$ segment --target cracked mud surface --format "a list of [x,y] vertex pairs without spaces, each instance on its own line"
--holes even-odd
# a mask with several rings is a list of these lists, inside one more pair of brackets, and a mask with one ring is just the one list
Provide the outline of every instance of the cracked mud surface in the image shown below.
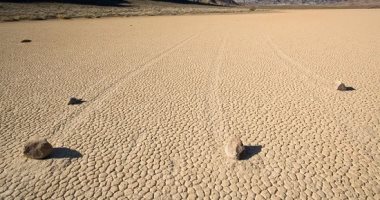
[[[119,18],[110,19],[6,23],[0,24],[0,90],[1,94],[0,107],[0,199],[95,199],[221,199],[380,199],[380,58],[380,27],[375,19],[380,17],[380,10],[297,10],[278,13],[233,15]],[[32,160],[22,156],[22,148],[26,141],[33,136],[45,137],[59,152],[47,160]],[[240,135],[244,144],[250,147],[253,154],[238,162],[226,159],[223,149],[224,142],[232,135]],[[336,79],[354,87],[354,91],[341,92],[334,89]],[[82,105],[68,106],[67,102],[73,96],[87,100]],[[21,39],[32,39],[32,43],[20,44]]]

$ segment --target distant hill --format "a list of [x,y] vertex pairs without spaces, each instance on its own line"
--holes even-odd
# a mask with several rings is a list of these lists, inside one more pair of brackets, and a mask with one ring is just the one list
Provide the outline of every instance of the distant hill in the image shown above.
[[0,21],[40,20],[53,19],[90,18],[96,18],[116,16],[127,16],[178,15],[189,14],[212,13],[245,13],[254,11],[259,12],[266,9],[297,8],[301,9],[320,8],[380,8],[380,0],[0,0]]
[[[380,4],[380,0],[187,0],[187,2],[191,2],[204,4],[225,5],[251,4],[258,5],[342,5],[347,6],[354,5],[358,6],[363,5],[375,5],[379,6]],[[166,0],[164,1],[171,2],[175,2],[179,0]],[[157,1],[161,1],[159,0],[154,0]]]
[[0,2],[17,3],[61,3],[78,4],[87,5],[110,6],[114,6],[137,5],[148,5],[146,4],[155,5],[163,5],[167,4],[170,5],[177,4],[182,5],[186,4],[199,5],[212,5],[231,6],[244,4],[267,5],[273,5],[277,4],[284,5],[313,5],[334,4],[357,5],[380,5],[380,0],[0,0]]
[[189,0],[190,2],[194,2],[206,4],[224,5],[237,5],[236,1],[232,0]]
[[241,4],[245,3],[248,4],[269,5],[277,4],[294,5],[313,5],[334,4],[355,5],[378,5],[380,4],[380,0],[234,0],[238,3]]

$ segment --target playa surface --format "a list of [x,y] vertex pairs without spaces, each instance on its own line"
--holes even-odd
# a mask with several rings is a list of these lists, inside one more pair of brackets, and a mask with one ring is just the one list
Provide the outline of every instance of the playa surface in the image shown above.
[[[114,198],[143,199],[276,199],[312,198],[317,199],[380,199],[380,193],[380,28],[379,24],[380,10],[284,10],[272,13],[228,15],[174,16],[95,19],[61,20],[0,23],[0,199]],[[45,137],[56,148],[50,158],[43,160],[32,160],[22,156],[23,146],[30,137]],[[240,135],[246,148],[241,161],[226,159],[223,145],[233,135]],[[356,90],[342,92],[335,89],[334,84],[339,79]],[[70,97],[82,98],[85,102],[79,105],[67,105]],[[25,39],[30,39],[31,43],[20,43]]]

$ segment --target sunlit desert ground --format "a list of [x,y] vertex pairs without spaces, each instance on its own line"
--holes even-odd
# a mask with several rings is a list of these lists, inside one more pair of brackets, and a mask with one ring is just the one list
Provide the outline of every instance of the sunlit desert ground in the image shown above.
[[[0,199],[105,199],[323,199],[380,199],[380,9],[364,10],[284,10],[268,13],[229,15],[174,16],[43,21],[0,23]],[[25,142],[34,136],[45,137],[56,149],[48,159],[40,160],[27,159],[22,153]],[[236,161],[225,158],[224,144],[232,135],[239,135],[246,147],[242,160]],[[334,84],[337,79],[356,89],[351,91],[337,91]],[[70,97],[82,98],[85,102],[79,105],[66,105]],[[31,43],[19,43],[25,39],[31,39]]]

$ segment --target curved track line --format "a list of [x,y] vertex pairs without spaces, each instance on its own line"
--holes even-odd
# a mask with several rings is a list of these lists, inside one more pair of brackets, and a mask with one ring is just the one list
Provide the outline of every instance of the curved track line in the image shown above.
[[[212,95],[211,97],[213,105],[212,109],[215,114],[211,120],[216,121],[217,121],[221,119],[217,119],[222,116],[221,106],[221,102],[219,94],[219,86],[221,82],[220,72],[222,61],[222,56],[224,52],[226,44],[226,36],[222,37],[222,41],[217,53],[216,59],[214,64],[215,66],[214,78],[212,81],[212,86],[211,84],[212,92],[211,90]],[[217,129],[220,129],[222,125],[220,120],[217,127]],[[221,130],[217,130],[215,131],[219,131]]]
[[220,71],[222,63],[222,56],[224,55],[226,46],[227,35],[224,35],[222,39],[218,48],[216,56],[211,69],[210,93],[210,98],[208,103],[210,107],[211,115],[209,119],[211,126],[211,136],[215,144],[212,146],[216,146],[216,150],[221,153],[214,154],[217,156],[213,159],[219,159],[222,154],[223,149],[219,149],[220,144],[223,144],[224,139],[223,126],[223,112],[221,106],[221,102],[220,98],[219,91],[221,80]]
[[131,78],[140,73],[146,70],[152,65],[156,63],[164,57],[170,53],[181,47],[189,41],[200,35],[201,34],[195,34],[183,40],[171,47],[167,49],[140,65],[140,68],[138,68],[129,72],[125,75],[120,77],[114,82],[112,83],[92,98],[90,101],[94,101],[100,96],[107,92],[108,92],[109,89],[113,87],[121,81],[128,78]]
[[190,37],[186,38],[173,46],[167,49],[166,49],[160,53],[142,64],[136,69],[135,69],[120,77],[115,81],[103,89],[93,97],[89,100],[88,104],[85,105],[79,109],[72,113],[60,122],[57,124],[53,126],[53,134],[57,134],[56,133],[63,130],[67,125],[69,123],[78,116],[90,107],[94,102],[103,100],[101,98],[116,89],[118,84],[127,79],[132,78],[140,73],[144,72],[146,70],[151,66],[156,63],[169,54],[174,51],[181,47],[185,44],[189,42],[191,40],[199,36],[202,33],[198,33],[198,34],[191,35]]
[[[309,69],[308,69],[296,61],[294,60],[281,50],[273,41],[270,37],[266,36],[261,36],[264,37],[267,42],[276,52],[279,57],[297,68],[296,70],[302,73],[304,73],[305,78],[314,78],[314,80],[318,82],[321,81],[326,83],[324,84],[329,84],[330,82]],[[349,129],[354,133],[358,131],[366,132],[368,134],[378,141],[380,141],[380,137],[374,134],[373,135],[371,131],[364,130],[362,126],[355,124],[342,124],[341,126],[345,127]],[[334,94],[336,93],[332,91],[332,89],[326,86],[323,86],[325,90],[326,91],[330,93]],[[350,139],[353,140],[357,139],[361,142],[361,138],[360,137],[359,139],[357,135],[351,135]],[[351,121],[355,121],[353,117],[349,115],[344,116],[347,118]],[[327,102],[325,99],[322,99],[316,96],[313,97],[320,100],[320,101]],[[362,155],[364,156],[368,158],[368,155]],[[348,108],[351,105],[347,105]]]
[[[314,81],[318,83],[321,82],[322,82],[327,85],[330,85],[330,81],[320,76],[300,63],[296,61],[289,56],[268,36],[262,36],[272,48],[276,53],[276,55],[286,62],[295,67],[297,71],[301,72],[306,78],[310,78],[315,80]],[[330,89],[325,86],[324,87],[330,91]],[[293,69],[295,68],[291,68],[289,69]]]

